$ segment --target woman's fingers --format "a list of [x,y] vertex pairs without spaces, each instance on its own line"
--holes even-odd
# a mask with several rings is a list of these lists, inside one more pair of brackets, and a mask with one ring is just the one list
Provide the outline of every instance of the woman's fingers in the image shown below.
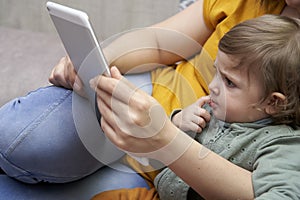
[[63,76],[62,81],[66,82],[64,84],[68,85],[69,88],[73,88],[73,84],[74,85],[77,74],[71,62],[71,61],[68,56],[66,56],[64,62],[64,63],[65,64],[61,65],[64,71],[63,72]]
[[114,67],[112,67],[111,72],[111,76],[113,77],[109,77],[103,76],[101,75],[94,78],[90,81],[90,86],[95,90],[99,97],[101,97],[102,92],[105,92],[117,99],[127,104],[129,103],[129,100],[133,95],[136,92],[137,88],[122,76],[118,70]]
[[49,77],[49,82],[56,86],[63,87],[69,89],[73,89],[75,92],[84,97],[85,93],[83,89],[83,84],[79,77],[78,78],[77,73],[75,70],[69,57],[67,56],[66,56],[62,58],[61,59],[57,65],[53,68]]
[[117,67],[113,66],[114,67],[111,67],[110,71],[111,69],[111,75],[114,79],[115,78],[119,80],[123,77],[122,76],[120,72]]
[[61,58],[58,64],[53,68],[49,77],[49,82],[53,84],[53,85],[60,86],[70,89],[69,84],[68,85],[64,79],[64,69],[66,57],[62,57],[64,58]]
[[[145,93],[139,90],[124,78],[117,69],[112,69],[111,73],[112,77],[100,76],[90,81],[91,87],[96,90],[99,109],[102,114],[102,117],[105,123],[103,126],[106,134],[111,134],[112,140],[114,140],[114,135],[118,135],[120,140],[130,140],[134,141],[142,139],[150,138],[158,134],[164,126],[167,119],[166,115],[162,107],[151,97]],[[125,150],[132,150],[130,146],[124,146]],[[119,141],[114,141],[118,143]]]

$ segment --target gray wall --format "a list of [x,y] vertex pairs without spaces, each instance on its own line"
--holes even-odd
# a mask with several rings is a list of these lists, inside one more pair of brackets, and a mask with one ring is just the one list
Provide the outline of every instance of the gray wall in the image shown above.
[[[53,0],[53,1],[79,9],[87,12],[97,35],[104,39],[116,33],[133,28],[141,27],[149,25],[171,16],[179,10],[179,0],[101,0]],[[54,33],[54,28],[45,8],[46,0],[0,0],[0,26],[9,27],[26,30],[42,32],[49,32]]]
[[[0,102],[0,106],[11,99],[18,96],[23,96],[28,92],[34,90],[39,87],[49,84],[47,80],[52,68],[56,65],[60,58],[66,54],[59,38],[49,17],[45,6],[47,0],[0,0]],[[132,28],[143,27],[152,24],[168,17],[178,12],[179,0],[52,0],[59,3],[67,5],[84,11],[88,13],[95,30],[98,39],[105,39],[110,36],[115,34]]]

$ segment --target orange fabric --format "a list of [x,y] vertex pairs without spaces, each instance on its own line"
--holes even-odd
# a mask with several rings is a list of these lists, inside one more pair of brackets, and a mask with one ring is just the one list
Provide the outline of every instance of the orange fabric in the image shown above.
[[[193,103],[197,100],[199,96],[206,96],[208,93],[207,85],[204,81],[201,76],[197,76],[198,72],[194,66],[194,63],[188,62],[189,63],[184,62],[184,63],[178,65],[175,69],[170,67],[164,68],[159,68],[152,72],[152,77],[156,77],[153,81],[153,91],[152,96],[162,105],[165,110],[167,115],[170,115],[173,110],[179,108],[183,108]],[[186,67],[179,67],[183,65]],[[200,78],[198,81],[197,77]]]
[[154,188],[153,181],[154,183],[154,179],[156,176],[160,171],[161,170],[156,170],[151,166],[145,166],[141,164],[137,161],[131,157],[127,155],[123,158],[124,163],[130,166],[146,180],[150,188]]
[[154,187],[153,181],[156,176],[160,171],[161,170],[156,170],[152,167],[149,165],[150,166],[145,166],[141,164],[130,156],[127,155],[123,157],[123,162],[128,165],[130,166],[146,180],[150,188],[150,190],[144,188],[124,189],[120,189],[102,192],[92,198],[92,200],[158,200],[158,194]]
[[93,197],[92,200],[159,200],[158,195],[154,188],[148,190],[145,188],[135,188],[133,189],[123,189],[107,191],[101,193]]
[[211,0],[204,0],[203,8],[203,14],[205,22],[208,27],[214,31],[206,42],[203,47],[209,54],[214,59],[216,58],[218,46],[219,41],[223,36],[226,33],[234,26],[246,20],[258,17],[267,13],[270,14],[280,14],[285,6],[285,1],[283,0],[268,1],[268,7],[264,7],[261,5],[259,0],[237,0],[233,1]]

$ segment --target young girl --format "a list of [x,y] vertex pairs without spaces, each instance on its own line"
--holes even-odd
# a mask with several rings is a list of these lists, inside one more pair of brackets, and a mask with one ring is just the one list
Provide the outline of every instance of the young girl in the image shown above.
[[[97,86],[98,102],[101,113],[106,113],[102,118],[102,127],[108,137],[119,147],[136,155],[140,155],[159,160],[168,166],[156,176],[154,182],[160,199],[197,199],[202,197],[208,199],[300,199],[300,158],[298,154],[300,147],[300,59],[300,20],[291,18],[269,15],[246,21],[236,26],[221,39],[215,64],[216,74],[209,86],[210,97],[205,97],[181,111],[175,113],[172,118],[173,123],[160,111],[160,107],[154,99],[141,92],[133,92],[116,69],[112,69],[113,78],[101,77],[96,85],[96,81],[92,81],[93,86]],[[197,142],[176,128],[173,124],[186,131],[202,132],[195,137]],[[113,192],[105,192],[98,195],[95,199],[105,199],[117,193]],[[143,125],[143,137],[139,131],[133,127]],[[121,89],[129,91],[120,95],[117,91]],[[154,121],[159,118],[161,123]],[[123,124],[119,126],[120,119]],[[125,195],[133,193],[120,193]]]

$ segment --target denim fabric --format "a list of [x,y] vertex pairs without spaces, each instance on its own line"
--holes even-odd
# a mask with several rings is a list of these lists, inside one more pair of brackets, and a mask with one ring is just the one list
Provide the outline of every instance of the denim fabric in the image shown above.
[[34,183],[42,181],[51,182],[67,182],[79,179],[94,172],[103,165],[94,158],[86,149],[80,140],[78,136],[74,125],[72,113],[72,91],[57,87],[52,86],[41,88],[28,94],[27,96],[15,99],[3,106],[0,111],[0,132],[1,136],[0,145],[0,167],[10,176],[25,182]]
[[[10,178],[5,175],[0,174],[0,199],[7,200],[9,199],[18,200],[75,200],[73,199],[84,200],[91,199],[91,197],[103,191],[122,188],[128,188],[143,187],[148,188],[148,186],[143,178],[134,172],[126,166],[117,163],[112,166],[115,168],[122,169],[122,172],[108,167],[104,167],[97,171],[93,174],[89,176],[78,181],[62,184],[49,184],[45,183],[31,184],[25,184]],[[131,173],[123,171],[128,171],[131,170]]]
[[[104,165],[88,152],[78,136],[73,120],[72,107],[72,91],[63,88],[52,86],[41,88],[28,94],[28,96],[17,98],[9,102],[0,109],[0,167],[4,170],[7,175],[24,182],[29,183],[47,182],[56,183],[63,183],[77,180],[93,173]],[[152,89],[150,73],[146,73],[141,75],[131,76],[128,79],[138,86],[143,84],[141,88],[151,93]]]

